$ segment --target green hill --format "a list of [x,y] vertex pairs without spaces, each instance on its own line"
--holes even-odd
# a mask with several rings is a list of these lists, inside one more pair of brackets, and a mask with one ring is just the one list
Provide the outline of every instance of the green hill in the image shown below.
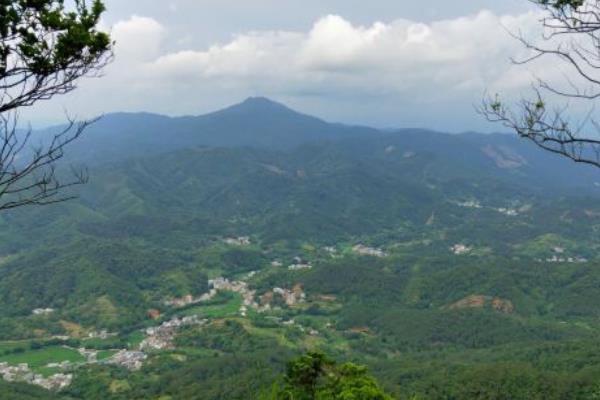
[[[26,359],[40,346],[86,347],[103,351],[108,359],[120,349],[135,349],[147,334],[139,329],[155,326],[172,318],[196,315],[207,323],[178,329],[172,348],[148,352],[142,371],[134,372],[106,363],[74,366],[75,381],[61,394],[70,398],[254,398],[269,388],[289,359],[308,350],[320,350],[341,361],[354,361],[368,365],[385,389],[398,398],[446,399],[451,398],[591,398],[600,382],[596,351],[598,332],[600,213],[595,170],[581,169],[576,175],[570,165],[505,135],[454,135],[412,130],[390,133],[331,124],[300,114],[264,99],[255,99],[208,116],[171,119],[148,115],[115,115],[106,117],[71,154],[74,159],[91,157],[91,183],[79,190],[79,200],[51,207],[14,210],[0,216],[0,360]],[[207,301],[175,307],[172,299],[196,298],[211,291],[208,280],[219,277],[243,281],[253,297],[242,312],[245,295],[222,289]],[[11,385],[9,390],[35,397],[37,390]],[[103,329],[115,335],[97,339]]]

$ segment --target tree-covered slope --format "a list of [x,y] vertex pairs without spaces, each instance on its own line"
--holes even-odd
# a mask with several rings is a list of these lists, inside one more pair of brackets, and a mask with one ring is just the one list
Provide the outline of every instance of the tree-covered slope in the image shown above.
[[[207,322],[178,330],[172,347],[150,352],[139,373],[101,362],[74,367],[75,380],[63,394],[69,398],[253,398],[268,391],[290,357],[315,348],[338,360],[367,363],[386,391],[398,398],[495,398],[509,392],[512,398],[584,398],[597,392],[596,340],[598,331],[600,214],[596,184],[598,171],[574,168],[505,135],[453,135],[411,130],[390,133],[328,124],[267,101],[256,99],[209,116],[181,119],[190,124],[178,142],[169,136],[175,120],[150,115],[109,115],[93,129],[105,127],[112,136],[100,140],[94,130],[72,157],[88,156],[93,148],[99,157],[90,161],[91,183],[78,190],[79,200],[50,207],[14,210],[0,215],[0,362],[35,359],[38,349],[93,347],[110,358],[120,349],[137,350],[147,330],[173,318],[197,316]],[[243,282],[256,305],[237,291],[220,290],[206,302],[185,303],[211,291],[207,280],[221,277]],[[95,341],[102,329],[117,335]]]

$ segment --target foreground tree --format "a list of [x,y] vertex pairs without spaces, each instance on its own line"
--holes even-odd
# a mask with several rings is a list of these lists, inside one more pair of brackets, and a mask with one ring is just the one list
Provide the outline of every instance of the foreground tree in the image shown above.
[[273,392],[268,398],[272,400],[391,400],[391,397],[384,393],[373,377],[369,375],[366,367],[350,363],[346,363],[339,366],[321,353],[313,352],[289,362],[284,380],[284,384],[280,387],[275,387]]
[[0,0],[0,211],[27,205],[43,205],[67,200],[71,197],[63,192],[65,188],[87,182],[86,171],[73,170],[73,177],[66,181],[60,180],[57,171],[57,163],[64,155],[64,148],[78,138],[90,122],[77,123],[70,119],[65,129],[31,146],[31,130],[24,131],[18,129],[19,110],[74,90],[81,77],[98,75],[102,68],[110,61],[112,44],[109,35],[98,30],[97,25],[106,8],[101,0],[95,0],[90,4],[83,0]]
[[569,107],[552,108],[545,97],[550,96],[572,100],[593,102],[600,97],[600,0],[529,0],[542,8],[546,16],[541,20],[543,34],[540,40],[533,41],[520,34],[514,35],[531,53],[530,57],[514,62],[518,64],[544,61],[548,66],[557,61],[565,65],[570,70],[563,83],[551,82],[538,78],[534,86],[533,96],[522,99],[518,105],[507,105],[497,96],[485,99],[479,110],[488,120],[500,123],[516,132],[522,137],[530,140],[543,149],[567,157],[576,162],[588,164],[600,167],[600,124],[590,116],[575,122],[569,115]]

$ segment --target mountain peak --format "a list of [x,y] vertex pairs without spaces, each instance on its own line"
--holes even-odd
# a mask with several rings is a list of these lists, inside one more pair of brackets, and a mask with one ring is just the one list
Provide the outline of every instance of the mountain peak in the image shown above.
[[241,103],[232,107],[245,109],[250,111],[271,110],[282,110],[293,111],[283,104],[272,100],[268,98],[264,97],[249,97]]
[[276,105],[283,106],[282,104],[274,101],[266,97],[260,96],[255,97],[251,96],[245,100],[240,104],[253,105]]
[[265,118],[300,118],[318,121],[318,119],[297,112],[283,104],[264,97],[250,97],[242,102],[208,115],[210,117],[218,117],[237,118],[242,117]]

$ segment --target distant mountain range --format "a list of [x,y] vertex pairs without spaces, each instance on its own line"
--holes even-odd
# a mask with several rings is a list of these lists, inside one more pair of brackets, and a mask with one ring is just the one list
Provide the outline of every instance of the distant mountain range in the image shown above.
[[[303,145],[318,144],[345,149],[360,157],[368,157],[372,151],[384,151],[388,154],[401,153],[404,157],[421,156],[446,162],[456,167],[510,180],[533,188],[542,187],[558,192],[575,189],[584,193],[599,193],[600,172],[591,167],[578,165],[540,150],[531,143],[506,134],[447,134],[421,129],[378,130],[373,128],[332,123],[294,111],[282,104],[257,96],[217,112],[195,117],[169,117],[145,113],[129,113],[108,114],[88,129],[84,136],[69,148],[68,155],[71,161],[84,162],[91,166],[105,165],[130,159],[163,154],[179,150],[200,147],[247,147],[276,151],[289,151]],[[52,128],[36,133],[44,137],[58,128]]]
[[[345,138],[381,135],[376,129],[328,123],[317,118],[298,113],[281,104],[262,98],[250,98],[243,102],[220,111],[196,117],[169,117],[145,113],[126,113],[108,114],[88,129],[85,136],[74,145],[71,154],[75,159],[96,162],[117,161],[125,158],[152,155],[195,146],[227,147],[246,146],[273,149],[289,149],[307,142],[337,140]],[[43,135],[53,132],[58,128],[52,128],[39,133]]]

